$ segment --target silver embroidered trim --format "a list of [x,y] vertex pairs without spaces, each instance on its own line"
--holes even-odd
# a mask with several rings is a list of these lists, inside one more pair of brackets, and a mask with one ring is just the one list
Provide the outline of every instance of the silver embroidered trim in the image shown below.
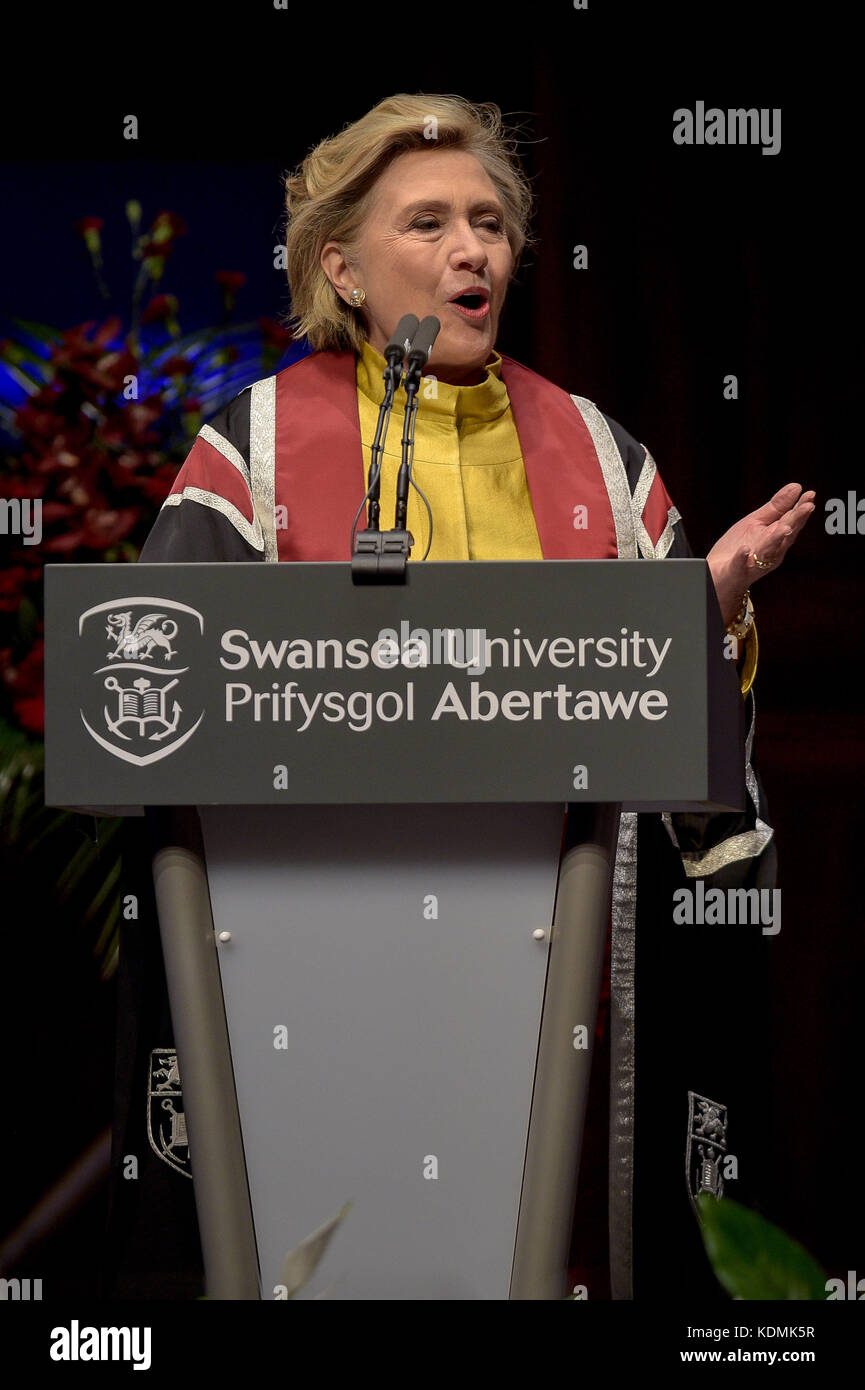
[[741,832],[727,838],[706,851],[681,851],[670,814],[666,812],[662,813],[662,820],[674,846],[680,852],[686,876],[694,878],[706,876],[732,863],[747,858],[755,858],[761,854],[774,835],[774,829],[761,818],[759,792],[755,773],[750,760],[753,746],[755,723],[755,701],[752,689],[749,693],[751,704],[751,720],[745,743],[745,777],[746,787],[756,813],[755,826],[753,830]]
[[665,527],[656,544],[653,544],[643,521],[642,516],[653,483],[657,474],[657,467],[648,449],[643,445],[646,456],[633,496],[634,526],[640,551],[644,559],[666,558],[674,539],[673,526],[682,519],[677,509],[672,504],[668,511]]
[[211,445],[216,450],[241,473],[247,486],[250,487],[250,473],[248,464],[238,449],[228,440],[209,425],[205,423],[199,431],[199,436]]
[[570,397],[579,411],[588,430],[597,454],[610,503],[615,527],[618,558],[637,558],[637,547],[630,490],[625,465],[609,427],[595,404],[586,398],[571,394]]
[[621,815],[613,877],[610,994],[611,1043],[609,1168],[610,1172],[609,1219],[611,1295],[614,1300],[633,1299],[633,1223],[635,1075],[634,1056],[635,1002],[634,979],[638,814],[624,811]]
[[774,831],[759,820],[756,829],[729,837],[716,846],[704,852],[681,852],[685,872],[688,877],[696,878],[711,874],[731,863],[744,859],[757,857],[773,837]]
[[655,548],[642,520],[642,514],[657,472],[656,465],[649,451],[644,447],[646,456],[632,498],[632,504],[635,530],[640,551],[644,559],[656,559]]
[[681,521],[681,517],[674,505],[668,509],[667,521],[664,529],[655,547],[655,558],[665,559],[675,538],[673,528],[676,522]]
[[192,486],[186,486],[182,492],[168,494],[162,507],[178,505],[184,500],[196,502],[220,512],[234,527],[246,542],[259,551],[263,549],[264,541],[257,515],[251,525],[233,504],[217,494]]
[[250,414],[250,464],[251,488],[255,513],[263,536],[265,562],[278,562],[278,555],[275,524],[275,440],[276,418],[276,377],[272,376],[253,383],[251,387]]

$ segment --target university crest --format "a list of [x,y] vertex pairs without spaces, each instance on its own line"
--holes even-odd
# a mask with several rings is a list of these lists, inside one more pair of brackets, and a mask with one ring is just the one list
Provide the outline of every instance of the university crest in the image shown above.
[[93,660],[93,683],[86,697],[86,708],[80,708],[81,719],[93,739],[114,756],[141,767],[173,753],[191,737],[204,717],[204,710],[187,711],[180,680],[191,667],[180,662],[199,646],[205,623],[199,611],[176,601],[149,597],[137,597],[100,604],[79,616],[79,634]]
[[719,1199],[723,1195],[724,1187],[722,1171],[722,1163],[727,1151],[727,1107],[690,1091],[688,1095],[689,1104],[688,1135],[686,1149],[686,1175],[690,1202],[699,1219],[696,1203],[697,1196],[702,1192],[707,1192]]
[[154,1049],[150,1054],[148,1074],[148,1102],[147,1130],[149,1141],[155,1153],[173,1168],[191,1178],[186,1120],[184,1111],[176,1049]]

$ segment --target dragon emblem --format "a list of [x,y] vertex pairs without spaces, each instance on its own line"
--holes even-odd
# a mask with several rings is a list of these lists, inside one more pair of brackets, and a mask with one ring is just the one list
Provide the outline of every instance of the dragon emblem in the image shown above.
[[163,648],[164,660],[168,661],[175,653],[170,641],[178,634],[177,624],[163,613],[153,612],[143,615],[132,627],[132,613],[129,611],[109,614],[107,620],[106,633],[116,644],[115,650],[108,654],[109,660],[120,659],[130,661],[149,658],[154,648]]
[[81,721],[92,739],[115,758],[142,768],[177,751],[193,736],[206,714],[199,701],[196,714],[189,710],[190,693],[183,680],[200,662],[205,623],[201,612],[170,597],[151,595],[133,597],[118,595],[79,614],[78,634],[83,643],[81,659],[91,665],[93,682],[81,687],[79,709]]

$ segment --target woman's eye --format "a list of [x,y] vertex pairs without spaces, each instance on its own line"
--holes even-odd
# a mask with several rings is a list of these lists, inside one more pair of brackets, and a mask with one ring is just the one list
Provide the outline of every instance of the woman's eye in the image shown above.
[[[438,222],[434,219],[426,219],[415,221],[412,225],[412,229],[425,230],[432,230],[438,227]],[[497,219],[493,219],[479,224],[484,230],[488,230],[497,234],[503,232],[503,224]]]

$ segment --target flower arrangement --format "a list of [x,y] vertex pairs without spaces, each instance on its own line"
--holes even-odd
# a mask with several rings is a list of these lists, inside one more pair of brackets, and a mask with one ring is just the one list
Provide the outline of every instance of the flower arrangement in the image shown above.
[[[44,748],[42,571],[45,562],[134,562],[201,424],[245,386],[309,351],[273,318],[234,324],[231,316],[246,279],[242,272],[223,270],[213,276],[222,298],[221,322],[184,335],[179,322],[179,300],[160,285],[177,240],[189,231],[180,216],[161,210],[145,231],[139,202],[126,204],[135,274],[127,329],[116,313],[62,330],[20,318],[10,319],[0,344],[0,542],[5,553],[0,564],[0,848],[44,856],[52,851],[62,864],[57,886],[61,897],[95,890],[83,915],[97,930],[96,948],[103,974],[111,974],[115,959],[119,892],[104,893],[115,866],[103,857],[121,822],[100,817],[93,834],[81,831],[90,818],[45,807],[42,786]],[[101,217],[86,217],[77,224],[102,300],[111,299],[103,274]],[[14,520],[38,509],[40,534],[15,532]]]

